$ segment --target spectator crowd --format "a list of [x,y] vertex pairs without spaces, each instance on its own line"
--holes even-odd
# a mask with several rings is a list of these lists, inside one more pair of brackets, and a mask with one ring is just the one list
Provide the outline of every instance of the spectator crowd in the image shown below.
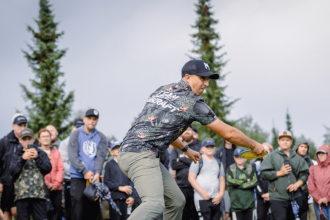
[[[71,220],[96,219],[126,220],[129,216],[141,203],[141,199],[132,182],[120,169],[117,160],[118,151],[121,145],[120,141],[109,142],[104,134],[96,129],[99,118],[99,111],[90,108],[83,119],[79,118],[74,120],[71,135],[61,141],[55,127],[51,125],[42,128],[35,134],[28,126],[28,120],[23,114],[17,113],[12,118],[12,130],[0,140],[0,165],[1,219],[8,220],[14,218],[19,220],[28,219]],[[289,220],[293,219],[310,220],[330,219],[330,157],[329,159],[330,147],[326,145],[319,147],[316,152],[316,162],[310,158],[308,141],[293,145],[292,134],[288,131],[281,132],[278,137],[279,148],[275,149],[268,143],[263,144],[268,155],[248,162],[239,156],[247,150],[224,140],[221,147],[217,149],[215,142],[211,137],[200,141],[198,137],[198,130],[191,125],[179,138],[191,149],[201,153],[201,160],[194,163],[181,151],[170,145],[166,152],[159,156],[159,160],[172,175],[183,194],[186,202],[183,211],[182,220],[217,220],[221,219],[242,220]],[[111,192],[111,197],[120,212],[105,201],[91,200],[85,195],[88,185],[99,182]],[[163,219],[162,215],[157,219]]]

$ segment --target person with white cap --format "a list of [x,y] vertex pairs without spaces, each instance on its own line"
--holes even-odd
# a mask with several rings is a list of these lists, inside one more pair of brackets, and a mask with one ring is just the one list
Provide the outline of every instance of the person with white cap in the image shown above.
[[297,204],[299,207],[299,216],[302,220],[307,218],[307,215],[304,216],[301,214],[306,213],[306,207],[304,206],[306,197],[303,195],[301,187],[306,183],[309,173],[309,167],[305,160],[301,156],[297,155],[295,151],[291,149],[292,141],[292,135],[290,131],[283,131],[279,133],[278,138],[279,149],[268,155],[263,161],[260,168],[261,177],[265,180],[270,180],[268,188],[271,212],[274,220],[293,219],[297,217],[296,211]]
[[16,217],[16,206],[14,202],[14,186],[12,182],[12,178],[10,172],[10,166],[14,154],[17,150],[19,145],[19,138],[22,130],[26,128],[27,124],[27,119],[24,115],[20,113],[16,113],[12,119],[12,126],[13,130],[10,132],[0,140],[0,193],[2,193],[1,202],[1,208],[4,212],[4,220],[11,220],[12,216]]

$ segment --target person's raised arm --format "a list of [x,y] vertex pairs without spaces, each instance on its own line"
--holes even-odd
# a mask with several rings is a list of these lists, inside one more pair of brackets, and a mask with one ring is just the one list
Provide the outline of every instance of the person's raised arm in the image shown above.
[[250,148],[255,155],[260,155],[264,153],[265,151],[263,146],[259,143],[251,139],[245,135],[239,130],[233,127],[226,124],[217,118],[215,121],[205,126],[229,142],[236,145],[244,147]]
[[189,158],[195,163],[200,160],[201,160],[201,158],[200,153],[190,149],[189,147],[187,151],[185,151],[185,147],[187,147],[178,139],[175,140],[175,141],[171,143],[171,145],[180,150],[183,151],[184,154],[188,156],[188,158]]

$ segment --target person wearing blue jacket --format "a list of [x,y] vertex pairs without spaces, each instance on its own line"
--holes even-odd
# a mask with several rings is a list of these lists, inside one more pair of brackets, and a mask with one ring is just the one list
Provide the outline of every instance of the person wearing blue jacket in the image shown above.
[[95,128],[99,118],[99,112],[94,109],[89,109],[86,113],[83,120],[85,125],[80,127],[71,133],[69,143],[69,159],[71,163],[69,170],[71,179],[71,195],[72,209],[71,211],[73,219],[80,220],[86,219],[91,220],[98,220],[102,218],[98,201],[91,201],[83,194],[84,190],[89,183],[93,183],[96,181],[100,181],[100,177],[107,150],[107,142],[105,136]]

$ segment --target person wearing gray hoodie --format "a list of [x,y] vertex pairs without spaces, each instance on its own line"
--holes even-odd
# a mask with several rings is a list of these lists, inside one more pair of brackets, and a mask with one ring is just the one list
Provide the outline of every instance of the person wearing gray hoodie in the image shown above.
[[[298,155],[302,157],[307,163],[309,167],[313,166],[314,165],[311,158],[310,157],[310,147],[307,141],[305,140],[303,140],[299,142],[298,143],[293,149],[296,153]],[[312,220],[314,219],[316,220],[315,212],[314,211],[314,207],[312,199],[310,199],[311,197],[308,192],[308,185],[307,181],[301,188],[303,190],[304,196],[308,199],[304,200],[307,204],[304,205],[308,206],[308,211],[302,214],[302,217],[306,216],[307,218]],[[309,205],[309,201],[311,201],[310,203]]]

